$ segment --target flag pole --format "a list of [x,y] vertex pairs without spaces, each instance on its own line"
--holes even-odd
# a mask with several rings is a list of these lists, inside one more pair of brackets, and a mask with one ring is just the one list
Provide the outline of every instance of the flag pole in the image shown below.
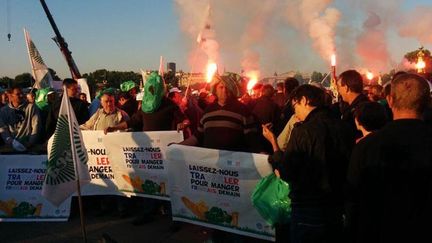
[[[77,163],[76,153],[74,143],[72,127],[72,121],[71,116],[70,105],[69,105],[65,107],[67,107],[68,120],[69,128],[70,141],[72,153],[72,158],[74,163],[77,186],[78,201],[79,205],[80,219],[81,228],[83,236],[84,242],[87,243],[87,236],[85,227],[85,223],[83,210],[81,194],[80,182],[79,177],[79,173]],[[63,95],[67,95],[66,86],[63,86],[64,91]]]
[[191,69],[190,74],[188,78],[188,82],[186,92],[186,94],[187,96],[189,92],[190,94],[190,89],[192,74],[193,76],[194,66],[196,61],[197,55],[198,50],[195,50],[191,65]]
[[163,70],[164,63],[163,56],[160,56],[160,61],[158,73],[161,77],[163,84],[164,92],[166,96],[167,94],[167,90],[168,92],[166,85],[164,77],[164,68]]

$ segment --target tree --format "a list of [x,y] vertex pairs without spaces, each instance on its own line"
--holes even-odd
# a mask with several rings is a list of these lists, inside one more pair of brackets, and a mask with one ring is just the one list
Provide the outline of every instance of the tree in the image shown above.
[[322,73],[314,71],[313,71],[311,75],[311,80],[314,82],[321,82],[323,78],[324,77]]
[[13,82],[13,79],[9,77],[5,76],[3,77],[1,77],[0,80],[0,86],[3,88],[7,88],[11,86]]
[[418,58],[417,54],[422,50],[423,54],[424,54],[423,59],[426,65],[425,72],[428,73],[432,73],[432,58],[431,53],[429,50],[425,49],[424,50],[423,47],[419,49],[414,51],[408,52],[404,57],[411,63],[417,63]]
[[304,81],[302,74],[300,72],[296,72],[296,75],[295,73],[294,78],[298,80],[301,85],[302,83],[303,85]]
[[18,85],[16,86],[23,88],[30,87],[32,86],[34,82],[32,77],[30,73],[24,73],[17,75],[14,80],[14,85]]
[[381,78],[382,82],[383,85],[391,81],[391,75],[389,74],[383,74]]
[[[417,63],[418,58],[418,54],[420,50],[419,48],[418,50],[412,51],[405,54],[404,57],[411,63]],[[430,60],[431,58],[431,52],[429,50],[425,49],[423,49],[424,57],[423,57],[426,63],[426,60]]]
[[112,72],[108,72],[106,77],[107,83],[109,86],[110,87],[119,88],[121,83],[130,80],[134,81],[138,85],[141,79],[141,75],[137,73],[131,72],[133,71],[126,72],[114,71],[110,71]]
[[57,81],[62,80],[59,76],[58,77],[56,71],[50,68],[48,68],[49,71],[53,79],[53,80]]
[[90,73],[86,73],[81,76],[86,79],[90,89],[90,92],[93,94],[97,87],[101,87],[106,88],[111,87],[119,89],[120,88],[120,84],[126,81],[130,80],[134,81],[138,85],[142,78],[140,74],[130,71],[126,72],[120,71],[109,71],[105,69],[100,69]]

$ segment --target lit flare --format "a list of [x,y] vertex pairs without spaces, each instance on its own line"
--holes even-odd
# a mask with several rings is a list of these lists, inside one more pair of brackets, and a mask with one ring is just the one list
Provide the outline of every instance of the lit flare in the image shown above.
[[374,74],[371,72],[369,70],[366,74],[366,76],[368,80],[372,80],[374,78]]
[[336,66],[336,56],[337,55],[333,54],[331,56],[331,65],[332,67]]
[[424,61],[423,60],[419,60],[416,64],[416,67],[418,70],[423,69],[427,66],[426,65]]
[[207,67],[207,71],[206,78],[207,83],[210,83],[213,78],[213,77],[217,70],[217,65],[218,64],[210,62],[212,63],[208,63]]
[[251,92],[254,86],[258,83],[258,79],[259,73],[258,71],[249,71],[251,72],[246,72],[245,76],[249,78],[249,80],[247,86],[248,93],[251,94]]

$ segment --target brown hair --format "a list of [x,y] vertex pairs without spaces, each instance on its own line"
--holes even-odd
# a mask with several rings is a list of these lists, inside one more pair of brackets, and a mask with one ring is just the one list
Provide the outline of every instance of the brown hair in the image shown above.
[[420,115],[428,105],[430,101],[430,90],[427,80],[415,74],[404,74],[399,76],[391,82],[391,90],[392,106],[396,109],[404,109],[416,111]]
[[341,80],[341,85],[346,86],[347,86],[349,90],[355,93],[357,93],[359,94],[363,92],[363,80],[361,75],[355,70],[349,70],[345,71],[339,75],[339,79]]

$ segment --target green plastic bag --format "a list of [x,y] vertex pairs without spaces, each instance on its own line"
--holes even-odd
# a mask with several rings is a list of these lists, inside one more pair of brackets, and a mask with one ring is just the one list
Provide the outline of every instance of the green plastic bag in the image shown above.
[[287,223],[290,218],[291,208],[290,206],[291,202],[288,196],[289,190],[289,186],[286,182],[279,178],[273,173],[263,178],[262,178],[256,186],[251,196],[252,203],[253,205],[264,219],[271,225],[273,226],[277,223]]

